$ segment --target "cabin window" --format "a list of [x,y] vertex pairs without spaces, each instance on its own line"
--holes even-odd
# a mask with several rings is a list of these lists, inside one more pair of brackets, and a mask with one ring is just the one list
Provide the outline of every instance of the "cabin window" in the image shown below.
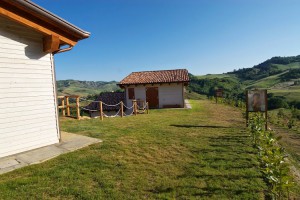
[[135,97],[134,88],[128,88],[128,93],[129,99],[135,99]]

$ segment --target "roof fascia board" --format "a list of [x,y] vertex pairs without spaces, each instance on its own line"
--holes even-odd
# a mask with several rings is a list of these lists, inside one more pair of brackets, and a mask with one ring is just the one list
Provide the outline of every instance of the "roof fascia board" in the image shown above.
[[51,30],[38,24],[27,19],[12,12],[2,7],[0,7],[0,13],[8,18],[13,20],[26,26],[28,26],[46,35],[53,35],[57,37],[59,37],[60,41],[62,41],[62,43],[64,43],[68,44],[72,46],[76,45],[77,41],[71,40],[70,39]]
[[9,3],[19,7],[19,8],[24,9],[24,8],[32,14],[37,15],[39,15],[36,17],[41,17],[46,21],[51,24],[55,25],[59,25],[63,27],[64,29],[68,29],[68,32],[73,32],[78,38],[78,40],[82,39],[87,38],[90,36],[90,33],[83,30],[79,28],[65,20],[47,10],[32,2],[28,0],[14,0],[13,2],[10,0],[3,0],[5,1],[9,1]]

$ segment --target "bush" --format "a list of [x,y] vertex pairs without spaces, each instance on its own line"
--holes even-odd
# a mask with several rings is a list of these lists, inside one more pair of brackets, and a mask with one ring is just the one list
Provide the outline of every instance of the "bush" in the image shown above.
[[300,121],[300,110],[296,108],[293,107],[291,108],[292,118],[299,119]]
[[283,148],[279,146],[277,142],[279,138],[275,138],[274,133],[271,131],[264,130],[263,128],[265,120],[260,114],[256,114],[250,118],[249,123],[250,129],[250,133],[252,137],[254,145],[257,147],[261,170],[266,178],[268,185],[268,191],[272,199],[284,199],[287,194],[287,199],[289,194],[288,190],[292,185],[291,178],[289,174],[289,167],[286,160],[286,154]]
[[285,98],[284,97],[280,97],[274,96],[268,99],[268,110],[270,110],[280,108],[288,108],[289,106]]

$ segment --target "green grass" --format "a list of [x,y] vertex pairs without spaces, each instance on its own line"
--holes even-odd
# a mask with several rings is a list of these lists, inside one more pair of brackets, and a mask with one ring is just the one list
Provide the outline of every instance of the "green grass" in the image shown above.
[[300,68],[300,62],[294,62],[286,65],[278,64],[273,64],[273,65],[278,67],[279,69],[284,70],[293,69]]
[[189,91],[185,93],[185,98],[188,99],[200,100],[204,100],[208,98],[207,97],[206,95],[202,95],[195,92]]
[[286,70],[285,72],[275,75],[267,77],[251,83],[251,84],[247,86],[248,89],[255,88],[269,88],[281,82],[282,82],[280,78],[280,74],[281,75],[287,72]]
[[191,100],[193,110],[177,109],[151,110],[149,114],[120,118],[105,118],[102,122],[98,119],[86,120],[61,119],[62,130],[88,136],[102,139],[103,143],[94,145],[74,152],[63,155],[41,164],[31,166],[0,176],[0,199],[264,199],[265,184],[257,167],[256,150],[252,147],[250,139],[244,127],[244,121],[239,110],[223,105],[217,105],[205,100],[195,101]]
[[84,96],[84,97],[89,95],[98,94],[99,94],[104,91],[102,89],[88,88],[83,88],[71,86],[72,87],[62,88],[62,90],[60,90],[59,95],[75,95]]
[[268,90],[268,93],[274,93],[275,96],[282,96],[286,98],[288,102],[293,101],[299,101],[300,99],[300,88],[294,87],[296,88],[291,87],[290,89],[274,89]]
[[238,80],[236,76],[233,74],[209,74],[205,75],[197,76],[198,79],[203,79],[207,78],[207,79],[222,78],[231,78],[233,80]]

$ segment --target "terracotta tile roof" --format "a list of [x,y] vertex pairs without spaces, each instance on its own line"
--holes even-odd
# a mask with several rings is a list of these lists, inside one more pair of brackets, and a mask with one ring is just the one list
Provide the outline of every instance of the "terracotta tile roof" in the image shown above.
[[167,70],[151,71],[133,72],[122,80],[118,85],[122,86],[123,85],[143,84],[162,83],[168,83],[189,82],[188,70],[184,69],[178,69],[174,70]]
[[[104,92],[100,94],[95,101],[101,101],[106,104],[103,103],[103,110],[106,111],[116,111],[120,109],[120,105],[116,106],[108,106],[106,105],[104,104],[112,105],[113,105],[117,104],[122,101],[124,102],[125,96],[124,92]],[[97,112],[100,108],[100,106],[98,102],[93,102],[84,108],[91,110],[97,110]]]

